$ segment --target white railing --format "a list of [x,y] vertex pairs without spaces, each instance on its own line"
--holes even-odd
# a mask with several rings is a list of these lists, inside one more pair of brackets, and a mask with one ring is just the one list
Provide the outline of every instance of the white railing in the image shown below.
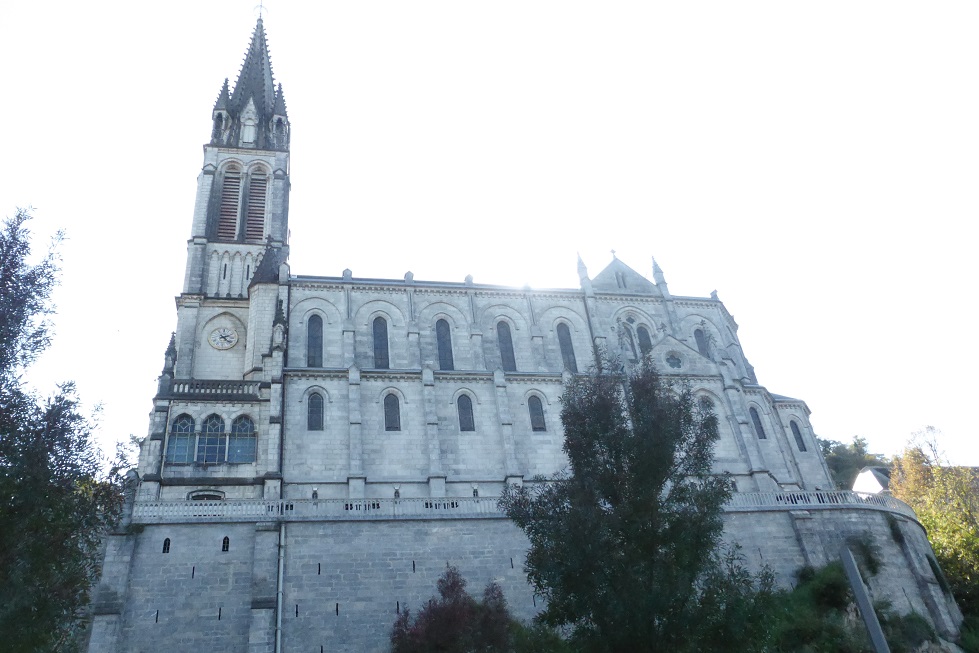
[[177,379],[172,382],[171,389],[171,394],[178,395],[186,395],[207,397],[212,396],[258,396],[260,389],[260,381],[233,381],[211,380],[187,380]]
[[[504,518],[504,514],[498,510],[496,497],[463,498],[354,499],[236,500],[218,501],[151,501],[134,503],[133,523],[161,523],[227,521],[322,521],[465,519],[478,518]],[[914,512],[908,505],[890,496],[841,491],[735,493],[725,507],[726,511],[739,512],[824,509],[868,509],[892,512],[916,519]]]

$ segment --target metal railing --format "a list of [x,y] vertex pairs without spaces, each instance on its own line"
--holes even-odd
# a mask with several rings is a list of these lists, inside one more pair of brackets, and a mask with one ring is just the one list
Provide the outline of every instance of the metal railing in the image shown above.
[[[498,510],[496,497],[460,498],[307,499],[200,501],[136,501],[133,510],[133,522],[142,524],[229,521],[334,521],[505,518],[504,514]],[[868,509],[896,513],[917,519],[910,506],[890,496],[841,491],[819,492],[769,492],[735,493],[724,509],[731,512],[749,512],[758,511]]]

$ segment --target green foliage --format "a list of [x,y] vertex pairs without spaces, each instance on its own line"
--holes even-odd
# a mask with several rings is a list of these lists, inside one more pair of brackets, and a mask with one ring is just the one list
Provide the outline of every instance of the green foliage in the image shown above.
[[879,573],[882,563],[880,557],[879,547],[873,541],[869,534],[865,533],[859,536],[853,536],[848,538],[847,542],[855,556],[857,561],[870,576],[875,576]]
[[979,616],[971,615],[967,615],[961,627],[959,646],[967,653],[979,653]]
[[547,604],[538,621],[553,627],[569,628],[575,645],[585,651],[711,650],[718,645],[727,651],[754,650],[765,635],[764,611],[772,594],[770,574],[758,579],[744,571],[737,551],[717,552],[723,527],[721,511],[732,490],[729,479],[711,474],[713,446],[717,439],[717,419],[706,406],[699,406],[689,388],[666,386],[646,360],[630,375],[621,374],[615,362],[605,361],[595,373],[571,380],[562,397],[562,421],[570,472],[550,481],[539,479],[531,486],[507,487],[500,505],[528,537],[531,545],[524,565],[531,583]]
[[890,461],[883,455],[869,453],[866,439],[855,435],[851,444],[845,444],[839,441],[818,439],[820,446],[835,485],[839,490],[850,490],[859,471],[865,467],[872,466],[890,466]]
[[81,411],[73,386],[67,382],[48,400],[40,400],[21,385],[23,368],[35,359],[50,340],[45,316],[51,313],[50,294],[57,281],[57,259],[52,251],[35,264],[30,263],[30,235],[25,225],[30,215],[20,210],[15,217],[7,220],[0,235],[0,444],[0,626],[6,651],[74,650],[80,623],[79,615],[88,600],[89,590],[98,573],[98,552],[103,534],[117,522],[122,502],[118,475],[103,474],[100,456],[94,446],[91,422]]
[[905,542],[905,537],[903,532],[901,529],[899,520],[890,513],[886,513],[886,515],[892,538],[899,546],[903,546]]

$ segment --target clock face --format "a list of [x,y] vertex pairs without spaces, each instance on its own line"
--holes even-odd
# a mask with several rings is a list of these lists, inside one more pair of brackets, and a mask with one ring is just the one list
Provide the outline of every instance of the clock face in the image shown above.
[[221,350],[229,349],[235,346],[238,340],[238,334],[234,329],[226,327],[219,327],[212,331],[208,339],[209,343],[215,348]]

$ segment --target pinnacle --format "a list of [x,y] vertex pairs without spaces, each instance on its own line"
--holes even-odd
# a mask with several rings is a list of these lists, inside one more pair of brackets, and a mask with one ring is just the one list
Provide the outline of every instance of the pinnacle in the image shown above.
[[265,31],[261,17],[259,17],[231,98],[231,103],[238,111],[245,106],[250,98],[254,98],[256,109],[267,115],[272,111],[275,98],[273,76]]

